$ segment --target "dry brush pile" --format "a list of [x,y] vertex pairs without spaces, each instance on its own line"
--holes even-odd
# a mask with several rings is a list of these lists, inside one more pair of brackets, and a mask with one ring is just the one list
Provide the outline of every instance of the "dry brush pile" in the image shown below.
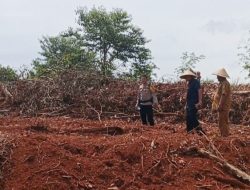
[[4,185],[4,173],[3,171],[8,169],[9,165],[9,157],[11,150],[13,146],[13,142],[12,141],[8,136],[1,133],[0,134],[0,189],[3,189]]
[[[114,79],[103,78],[96,74],[85,74],[78,72],[67,72],[53,79],[47,78],[36,80],[22,80],[9,84],[8,88],[14,96],[14,101],[10,111],[23,116],[55,116],[66,115],[74,117],[80,117],[88,119],[117,118],[137,118],[139,113],[135,109],[135,105],[138,86],[136,82]],[[155,84],[158,92],[158,98],[163,111],[156,110],[156,114],[161,118],[169,115],[168,119],[175,122],[184,121],[184,112],[183,108],[185,103],[185,83],[171,83],[165,84],[159,83]],[[233,102],[230,116],[232,123],[238,124],[243,123],[246,125],[250,124],[249,116],[250,112],[249,110],[250,100],[249,95],[250,85],[239,85],[233,87]],[[216,122],[216,115],[211,113],[211,101],[213,93],[216,88],[216,84],[203,84],[203,107],[200,111],[200,120],[207,122]]]

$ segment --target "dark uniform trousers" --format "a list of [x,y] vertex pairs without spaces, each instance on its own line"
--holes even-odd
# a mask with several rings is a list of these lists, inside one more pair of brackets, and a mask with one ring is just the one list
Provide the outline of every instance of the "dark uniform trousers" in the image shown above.
[[187,132],[189,132],[194,129],[199,130],[201,130],[201,127],[200,129],[199,124],[197,112],[198,111],[196,107],[194,106],[190,107],[187,107],[186,110],[186,120]]
[[153,113],[153,109],[152,105],[140,105],[140,114],[141,120],[143,125],[147,125],[149,123],[152,127],[154,124]]

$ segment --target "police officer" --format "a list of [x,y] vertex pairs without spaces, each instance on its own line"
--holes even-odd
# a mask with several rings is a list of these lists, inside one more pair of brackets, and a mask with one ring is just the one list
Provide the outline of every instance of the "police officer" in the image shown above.
[[143,125],[148,125],[149,122],[150,126],[154,126],[155,122],[154,123],[153,107],[158,106],[158,101],[156,95],[155,89],[151,86],[146,75],[143,75],[141,78],[141,84],[139,87],[139,91],[137,97],[137,101],[136,106],[138,109],[139,107],[141,120]]

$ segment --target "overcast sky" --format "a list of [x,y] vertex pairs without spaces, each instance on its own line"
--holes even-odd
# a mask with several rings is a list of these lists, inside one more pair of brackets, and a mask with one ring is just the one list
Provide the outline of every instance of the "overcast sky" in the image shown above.
[[247,75],[239,64],[239,59],[237,55],[239,46],[243,45],[250,35],[250,0],[144,0],[4,0],[0,0],[0,64],[5,66],[8,65],[17,69],[22,65],[30,65],[33,59],[37,57],[40,50],[39,40],[43,35],[54,36],[65,30],[69,27],[76,27],[76,17],[75,10],[79,7],[85,6],[89,8],[102,6],[109,10],[116,8],[121,8],[129,13],[133,19],[133,23],[141,28],[144,32],[144,36],[152,41],[148,45],[152,52],[153,60],[159,69],[155,71],[159,77],[165,75],[168,77],[173,77],[175,68],[179,66],[182,53],[186,51],[190,52],[194,52],[198,55],[202,54],[206,56],[205,60],[197,65],[197,69],[200,70],[204,78],[215,79],[215,77],[210,73],[224,66],[231,77],[231,81],[235,83],[238,79],[245,82],[250,82],[249,78],[247,79]]

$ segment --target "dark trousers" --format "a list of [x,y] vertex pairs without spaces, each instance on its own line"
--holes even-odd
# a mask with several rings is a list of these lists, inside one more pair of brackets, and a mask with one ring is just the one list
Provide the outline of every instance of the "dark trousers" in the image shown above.
[[186,109],[186,120],[187,132],[189,132],[194,129],[199,130],[201,130],[201,126],[200,128],[198,119],[197,110],[195,106],[192,106],[190,109],[190,107]]
[[140,114],[141,120],[143,125],[147,125],[149,123],[152,127],[154,124],[153,113],[153,109],[152,105],[140,105]]

